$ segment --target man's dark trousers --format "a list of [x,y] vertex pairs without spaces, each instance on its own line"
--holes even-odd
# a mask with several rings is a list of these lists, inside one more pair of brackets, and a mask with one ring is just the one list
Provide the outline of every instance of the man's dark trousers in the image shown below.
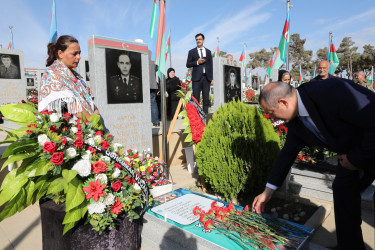
[[203,111],[207,114],[208,114],[209,102],[209,97],[210,83],[207,78],[206,74],[202,74],[202,75],[199,81],[193,81],[192,84],[193,95],[195,99],[199,102],[200,102],[200,94],[202,91],[203,103]]

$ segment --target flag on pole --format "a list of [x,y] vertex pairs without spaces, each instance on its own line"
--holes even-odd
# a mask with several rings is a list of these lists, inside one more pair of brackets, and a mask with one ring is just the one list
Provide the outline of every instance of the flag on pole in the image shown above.
[[158,23],[157,36],[155,54],[155,64],[158,65],[158,71],[163,74],[166,75],[166,61],[164,56],[166,52],[165,31],[165,0],[160,0],[159,9],[159,18]]
[[171,31],[169,28],[169,33],[168,38],[166,44],[166,50],[165,59],[166,61],[169,53],[170,55],[170,43]]
[[52,8],[51,12],[50,27],[50,31],[49,42],[55,42],[57,39],[57,28],[56,11],[55,0],[53,0]]
[[290,40],[290,8],[288,11],[281,38],[277,49],[274,53],[269,66],[267,69],[267,73],[270,79],[271,77],[272,79],[272,69],[279,69],[285,62],[287,49],[287,45]]
[[373,84],[374,82],[374,72],[373,67],[372,65],[372,69],[369,76],[367,80]]
[[246,82],[246,50],[244,45],[244,47],[240,57],[239,62],[242,62],[242,68],[244,68],[244,72],[243,76]]
[[14,49],[13,37],[13,33],[11,28],[10,30],[10,41],[8,45],[8,49]]
[[330,68],[329,72],[331,75],[335,73],[335,71],[339,64],[339,60],[337,55],[336,50],[331,37],[330,49],[329,58]]
[[249,72],[246,82],[246,86],[249,86],[251,84],[250,80],[251,82],[252,71],[250,67]]
[[269,83],[269,79],[267,73],[265,76],[265,81],[264,86],[265,86]]
[[155,26],[155,24],[157,13],[157,0],[153,0],[154,4],[153,3],[153,8],[151,20],[149,33],[151,38],[153,38]]
[[317,77],[316,76],[316,65],[315,65],[313,73],[313,78]]
[[299,81],[300,84],[304,81],[302,72],[301,68],[301,64],[300,66],[300,70]]
[[219,56],[219,49],[218,44],[217,44],[214,54],[214,56],[215,58]]

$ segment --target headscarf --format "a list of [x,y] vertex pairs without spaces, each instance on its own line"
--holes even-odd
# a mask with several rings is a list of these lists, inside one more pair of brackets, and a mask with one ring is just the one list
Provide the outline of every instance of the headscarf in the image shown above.
[[172,71],[176,72],[175,71],[173,68],[169,68],[167,71],[167,78],[170,78],[169,73]]
[[61,116],[62,105],[65,101],[67,105],[68,113],[73,114],[80,113],[84,109],[91,115],[94,111],[94,103],[90,95],[85,80],[77,72],[73,72],[66,67],[63,62],[55,60],[53,64],[48,67],[45,74],[43,76],[38,97],[39,101],[38,106],[38,111],[47,110],[56,110]]

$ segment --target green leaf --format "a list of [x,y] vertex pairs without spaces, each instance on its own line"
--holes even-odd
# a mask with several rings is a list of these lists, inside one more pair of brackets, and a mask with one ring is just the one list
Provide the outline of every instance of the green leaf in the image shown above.
[[85,197],[84,193],[82,189],[82,180],[81,182],[78,178],[74,178],[68,185],[68,189],[66,195],[66,211],[69,211],[74,208],[78,206],[84,201]]
[[35,196],[33,196],[35,189],[35,183],[33,181],[29,181],[27,185],[25,186],[26,198],[26,204],[27,206],[32,204],[36,201],[32,198]]
[[64,188],[65,181],[64,178],[60,177],[51,182],[47,191],[47,194],[56,194],[63,190]]
[[35,173],[32,174],[34,175],[29,174],[30,178],[32,176],[38,176],[47,174],[47,173],[51,168],[51,164],[53,164],[49,161],[41,160],[43,161],[40,161],[36,168]]
[[184,141],[185,142],[192,142],[192,135],[190,132],[186,137]]
[[7,166],[11,163],[13,162],[17,162],[21,160],[33,157],[33,156],[38,153],[35,152],[33,153],[26,153],[24,154],[14,155],[7,159],[4,163],[0,171],[1,171]]
[[38,145],[39,144],[34,141],[36,140],[26,140],[24,141],[18,141],[13,143],[7,147],[2,156],[2,158],[5,158],[11,155],[16,155],[17,153],[22,151],[33,152],[37,149]]
[[50,183],[49,176],[45,175],[40,177],[39,177],[36,182],[35,187],[35,191],[37,191],[37,193],[35,199],[35,200],[39,200],[40,198],[44,196],[49,187]]
[[181,117],[186,117],[187,116],[187,112],[186,109],[182,111],[179,113],[180,118]]
[[94,114],[93,113],[90,117],[89,121],[92,122],[92,128],[96,130],[104,130],[104,128],[102,124],[101,123],[100,119],[100,115]]
[[189,126],[190,124],[189,119],[187,116],[183,119],[182,124],[182,125]]
[[191,133],[191,127],[189,126],[187,126],[183,133]]
[[77,175],[77,171],[73,170],[69,170],[65,169],[62,171],[62,175],[65,180],[66,183],[68,183]]
[[66,224],[78,221],[82,218],[81,215],[81,208],[79,207],[77,207],[71,210],[66,212],[64,219],[62,223],[62,224]]
[[0,215],[0,221],[13,215],[17,212],[19,212],[23,210],[25,206],[25,197],[26,197],[24,188],[23,190],[22,188],[18,193],[5,207],[1,212]]
[[16,176],[16,171],[15,169],[13,170],[7,174],[6,175],[3,181],[1,186],[0,191],[2,191],[4,187],[8,185],[8,183],[13,182]]
[[79,222],[75,222],[71,223],[65,224],[63,231],[63,235],[64,235],[78,223]]
[[6,186],[2,187],[2,191],[0,197],[0,206],[11,199],[12,199],[13,196],[17,194],[20,190],[28,181],[28,180],[27,176],[23,175],[17,175],[12,182],[8,182]]
[[31,106],[26,104],[20,103],[22,104],[10,104],[4,105],[0,107],[0,111],[7,120],[14,122],[20,125],[24,126],[35,123],[36,119],[34,113],[37,113],[37,110]]

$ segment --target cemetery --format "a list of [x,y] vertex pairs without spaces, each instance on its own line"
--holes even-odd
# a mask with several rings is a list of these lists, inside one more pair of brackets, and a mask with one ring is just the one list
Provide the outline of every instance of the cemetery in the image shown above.
[[[335,192],[334,181],[345,161],[340,154],[331,151],[332,147],[320,137],[325,131],[319,131],[317,122],[312,124],[319,133],[314,133],[303,120],[287,117],[283,119],[277,116],[290,113],[278,113],[268,102],[267,92],[273,85],[282,83],[277,77],[286,58],[275,58],[286,52],[276,48],[263,81],[258,75],[248,74],[246,62],[246,42],[238,62],[227,56],[220,56],[218,49],[211,55],[209,50],[193,49],[188,54],[186,78],[180,81],[179,89],[174,93],[179,99],[176,111],[167,120],[167,108],[166,63],[168,51],[157,40],[156,56],[152,57],[152,46],[139,39],[133,40],[122,37],[109,37],[99,34],[90,35],[83,43],[87,43],[87,55],[72,53],[77,60],[69,60],[68,51],[80,50],[76,39],[67,35],[58,37],[53,28],[53,10],[51,16],[51,40],[48,48],[58,45],[61,38],[69,40],[67,48],[49,53],[46,68],[25,68],[24,51],[0,47],[0,57],[12,61],[0,78],[0,249],[264,249],[329,249],[337,244],[334,200]],[[372,249],[374,242],[374,209],[375,183],[373,179],[360,195],[362,221],[361,228],[366,249]],[[307,105],[297,106],[309,85],[301,82],[287,84],[299,101],[280,97],[276,106],[286,99],[285,107],[294,105],[307,113]],[[297,151],[301,142],[293,144],[292,139],[299,126],[304,126],[306,139],[313,137],[319,146],[306,146]],[[153,123],[152,85],[156,82],[158,86],[160,123]],[[279,187],[271,183],[277,178],[269,174],[287,176]],[[283,160],[292,163],[288,170],[275,168],[275,163],[284,164]],[[201,98],[195,98],[200,83],[210,85],[202,88]],[[289,29],[289,0],[284,32]],[[281,157],[294,151],[299,152],[296,158]],[[197,49],[204,35],[196,34]],[[193,79],[203,64],[200,80]],[[279,44],[289,43],[284,33]],[[159,6],[162,24],[163,6]],[[197,57],[190,65],[191,54]],[[306,115],[312,120],[316,113]],[[293,87],[298,87],[303,91],[297,92]],[[47,99],[48,105],[40,108]],[[337,63],[333,58],[329,65]]]

